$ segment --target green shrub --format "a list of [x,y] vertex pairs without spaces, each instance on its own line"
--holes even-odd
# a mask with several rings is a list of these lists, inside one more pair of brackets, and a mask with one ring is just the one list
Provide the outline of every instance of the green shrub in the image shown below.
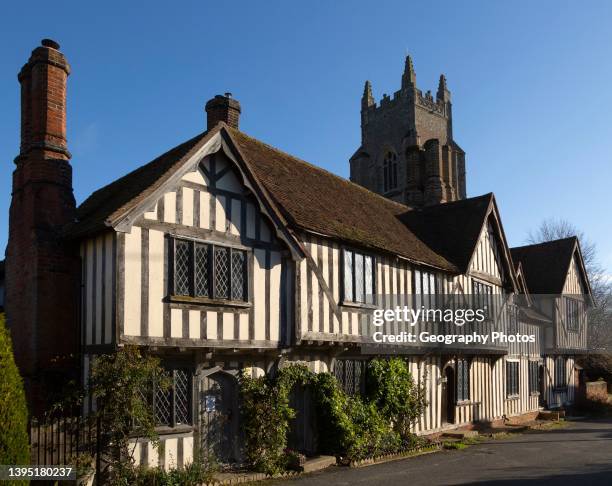
[[22,380],[14,360],[10,335],[5,326],[4,314],[0,314],[0,464],[16,464],[20,465],[29,464],[29,445],[27,428],[28,420],[28,413]]
[[145,466],[129,467],[127,473],[123,475],[124,484],[131,486],[198,486],[202,484],[207,484],[212,482],[214,469],[209,464],[201,462],[195,462],[185,465],[182,469],[174,468],[167,471],[160,467],[150,468]]
[[292,453],[286,449],[290,420],[295,417],[295,411],[289,406],[289,395],[293,387],[299,384],[312,387],[318,430],[318,444],[320,452],[351,460],[359,460],[370,456],[399,451],[406,448],[422,445],[422,441],[410,432],[410,427],[423,411],[426,404],[423,388],[415,384],[404,361],[398,358],[387,361],[374,359],[368,370],[368,383],[372,390],[365,401],[358,396],[350,396],[345,393],[334,376],[329,373],[314,374],[302,365],[291,365],[281,369],[275,377],[251,378],[243,374],[240,380],[242,418],[245,432],[245,450],[247,461],[255,470],[272,474],[287,469]]
[[154,447],[159,447],[159,438],[155,429],[156,424],[151,400],[148,398],[154,382],[159,389],[169,389],[170,380],[161,366],[158,358],[144,354],[136,346],[126,346],[111,354],[98,356],[93,363],[88,392],[97,400],[97,409],[94,415],[95,419],[99,420],[102,433],[101,446],[105,453],[107,465],[103,475],[109,484],[117,485],[132,484],[134,450],[130,445],[135,438],[145,438],[153,443]]
[[367,381],[368,397],[378,408],[383,416],[392,422],[394,430],[403,438],[409,437],[411,428],[424,411],[427,405],[424,385],[416,385],[405,361],[401,358],[381,359],[377,358],[369,362],[367,372]]

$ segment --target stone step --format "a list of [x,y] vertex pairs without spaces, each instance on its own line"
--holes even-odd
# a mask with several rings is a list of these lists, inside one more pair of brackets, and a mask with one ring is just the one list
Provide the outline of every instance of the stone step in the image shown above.
[[565,417],[565,411],[563,410],[558,411],[546,410],[544,411],[540,411],[539,416],[538,414],[538,419],[543,420],[558,420]]
[[303,465],[303,472],[312,472],[320,470],[336,464],[336,458],[333,456],[326,456],[322,455],[324,456],[319,456],[308,459],[306,461]]
[[452,430],[454,431],[449,431],[442,433],[443,437],[447,437],[461,440],[463,439],[476,437],[480,434],[475,430]]

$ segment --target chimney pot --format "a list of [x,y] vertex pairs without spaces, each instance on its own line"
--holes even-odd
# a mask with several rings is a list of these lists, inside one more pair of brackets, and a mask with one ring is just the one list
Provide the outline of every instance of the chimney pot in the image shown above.
[[205,108],[207,115],[207,130],[211,130],[216,125],[220,122],[224,122],[229,126],[236,129],[239,129],[239,119],[241,111],[241,107],[239,101],[233,98],[231,93],[227,92],[223,95],[217,95],[206,103]]
[[51,39],[46,38],[41,41],[41,45],[45,47],[51,48],[57,50],[61,49],[59,43]]

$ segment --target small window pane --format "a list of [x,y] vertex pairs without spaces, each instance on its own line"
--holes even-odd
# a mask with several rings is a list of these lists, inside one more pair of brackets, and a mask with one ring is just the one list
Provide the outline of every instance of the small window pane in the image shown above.
[[175,279],[174,283],[176,295],[189,295],[189,261],[190,257],[189,253],[189,242],[180,240],[175,240]]
[[176,370],[174,373],[174,388],[175,410],[175,418],[176,424],[189,424],[189,411],[190,403],[189,396],[190,398],[189,389],[189,376],[187,372],[183,370]]
[[215,286],[215,298],[228,299],[230,291],[229,279],[230,273],[230,266],[229,249],[222,247],[214,247],[214,254]]
[[244,251],[232,250],[232,299],[237,300],[245,300],[245,287],[246,275],[245,269],[246,255]]
[[195,295],[207,297],[209,296],[209,245],[197,244],[195,247]]
[[364,258],[362,254],[355,253],[354,257],[355,259],[355,302],[364,302]]
[[414,275],[414,288],[415,306],[416,310],[420,308],[422,304],[422,292],[421,277],[421,273],[419,270],[415,270]]
[[364,261],[365,263],[365,287],[366,297],[367,303],[371,304],[373,303],[374,287],[373,271],[372,258],[371,256],[366,256]]
[[353,256],[352,252],[344,250],[344,299],[348,301],[353,301],[354,298],[353,293]]
[[170,426],[172,423],[172,392],[171,388],[166,390],[157,387],[155,388],[154,405],[154,414],[157,425],[165,425]]

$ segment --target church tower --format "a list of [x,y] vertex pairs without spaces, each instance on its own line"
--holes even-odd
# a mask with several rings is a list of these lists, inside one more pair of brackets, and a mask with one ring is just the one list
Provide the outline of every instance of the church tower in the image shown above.
[[448,89],[445,76],[441,74],[435,99],[429,90],[424,94],[416,87],[416,75],[411,57],[407,56],[399,90],[392,97],[384,94],[378,106],[373,96],[371,83],[366,81],[361,103],[361,145],[350,160],[350,180],[396,201],[415,207],[420,207],[466,198],[465,167],[465,152],[453,141],[451,93]]

